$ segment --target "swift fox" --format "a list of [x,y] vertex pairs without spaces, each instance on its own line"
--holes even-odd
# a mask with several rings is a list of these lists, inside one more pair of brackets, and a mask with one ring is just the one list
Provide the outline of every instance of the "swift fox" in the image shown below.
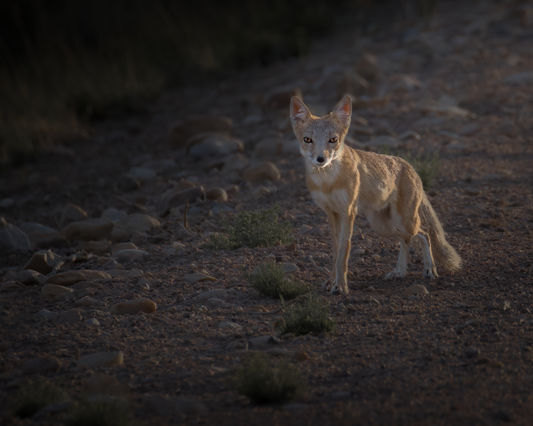
[[418,239],[422,247],[424,262],[423,277],[435,278],[437,274],[435,263],[449,270],[460,270],[461,258],[446,240],[442,226],[423,189],[421,179],[409,163],[397,157],[356,150],[345,145],[344,140],[350,125],[352,110],[352,99],[348,96],[341,100],[330,114],[320,118],[312,115],[301,99],[293,97],[291,101],[290,116],[293,129],[300,144],[300,150],[305,160],[307,185],[315,202],[327,213],[331,230],[334,262],[331,278],[322,284],[324,289],[348,294],[347,267],[355,216],[359,212],[365,215],[375,232],[381,236],[399,239],[401,247],[396,269],[387,275],[386,279],[405,276],[409,249],[412,238]]

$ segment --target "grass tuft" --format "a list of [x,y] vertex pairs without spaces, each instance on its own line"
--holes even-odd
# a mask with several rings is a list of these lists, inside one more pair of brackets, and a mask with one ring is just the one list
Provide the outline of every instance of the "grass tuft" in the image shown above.
[[306,382],[301,376],[296,366],[287,360],[284,360],[277,364],[270,361],[267,355],[256,353],[249,358],[242,367],[237,370],[234,381],[236,390],[241,394],[249,398],[256,403],[276,403],[292,399],[303,393],[306,387]]
[[280,207],[276,205],[270,208],[257,212],[243,211],[238,214],[234,227],[225,219],[222,220],[222,225],[225,230],[225,234],[212,234],[210,243],[206,244],[206,248],[218,250],[236,249],[242,247],[247,247],[251,248],[260,247],[268,247],[273,246],[278,243],[286,244],[292,241],[290,234],[291,230],[289,222],[278,222],[277,217]]
[[310,293],[304,301],[286,308],[283,315],[283,320],[280,325],[280,330],[281,334],[290,333],[297,335],[303,335],[312,332],[332,331],[336,326],[335,322],[328,317],[329,313],[329,303],[325,304],[319,295]]
[[305,293],[310,291],[311,286],[302,281],[290,276],[285,276],[282,270],[282,265],[272,261],[259,266],[257,273],[245,273],[245,277],[250,283],[253,288],[261,293],[274,298],[281,298],[289,300],[293,299]]
[[136,424],[129,408],[119,401],[89,401],[85,400],[75,405],[65,422],[65,426],[129,426]]
[[17,393],[14,414],[19,417],[24,418],[32,417],[36,412],[50,404],[67,400],[68,396],[64,390],[57,386],[51,383],[43,377],[41,377],[21,387]]
[[412,166],[419,176],[423,184],[423,187],[426,191],[432,188],[435,180],[439,173],[440,165],[440,159],[438,153],[434,153],[433,155],[424,155],[426,156],[419,155],[415,156],[410,153],[401,153],[399,152],[395,154],[391,151],[390,147],[381,147],[379,151],[380,154],[397,156],[407,161]]

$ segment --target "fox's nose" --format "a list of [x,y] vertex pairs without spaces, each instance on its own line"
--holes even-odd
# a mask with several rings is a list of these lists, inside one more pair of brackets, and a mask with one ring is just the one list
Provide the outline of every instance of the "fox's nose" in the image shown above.
[[319,156],[318,158],[317,156],[317,160],[319,163],[323,163],[325,160],[325,158],[321,156]]

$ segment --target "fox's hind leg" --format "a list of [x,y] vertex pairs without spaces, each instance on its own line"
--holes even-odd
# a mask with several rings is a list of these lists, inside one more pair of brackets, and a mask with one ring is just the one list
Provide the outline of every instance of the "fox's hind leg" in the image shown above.
[[407,269],[407,262],[408,256],[411,237],[407,236],[408,237],[397,237],[400,242],[400,252],[396,267],[396,269],[386,275],[385,279],[400,278],[405,277]]
[[413,237],[420,241],[422,249],[424,262],[424,266],[423,277],[433,279],[438,276],[431,250],[431,245],[429,236],[423,231],[421,229],[418,234]]

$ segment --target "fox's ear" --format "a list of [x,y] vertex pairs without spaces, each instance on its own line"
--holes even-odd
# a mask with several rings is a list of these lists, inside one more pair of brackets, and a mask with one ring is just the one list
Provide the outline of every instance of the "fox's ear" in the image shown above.
[[352,108],[352,100],[350,96],[346,96],[339,102],[332,112],[332,116],[341,124],[345,126],[349,126],[351,120]]
[[301,99],[294,95],[291,100],[290,115],[291,123],[295,126],[299,122],[305,122],[310,116],[310,112]]

